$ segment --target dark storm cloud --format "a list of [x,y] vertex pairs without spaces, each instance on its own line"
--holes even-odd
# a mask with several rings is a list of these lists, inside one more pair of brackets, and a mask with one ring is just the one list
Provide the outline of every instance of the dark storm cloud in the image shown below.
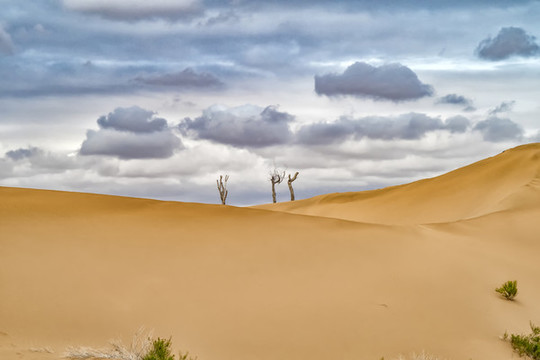
[[383,65],[379,67],[375,67],[363,62],[356,62],[347,68],[343,74],[328,74],[320,76],[315,76],[315,90],[318,95],[339,96],[347,95],[378,100],[389,100],[397,102],[408,100],[415,100],[427,96],[433,96],[433,88],[429,85],[422,83],[411,69],[398,63]]
[[515,101],[510,101],[506,102],[502,102],[501,104],[494,108],[489,111],[489,115],[495,115],[502,112],[506,112],[511,111],[515,103]]
[[384,117],[370,116],[357,119],[352,119],[343,117],[336,121],[331,123],[317,123],[303,126],[297,133],[297,142],[301,144],[310,145],[323,145],[341,142],[350,138],[359,139],[366,137],[371,139],[392,140],[396,139],[415,140],[419,139],[429,132],[440,130],[445,130],[454,133],[463,133],[468,129],[470,122],[467,118],[460,116],[453,117],[448,119],[444,122],[440,119],[417,113],[411,113],[392,117]]
[[247,105],[241,107],[229,108],[215,106],[204,110],[202,116],[193,119],[187,118],[179,125],[179,129],[185,134],[195,136],[196,138],[210,140],[219,143],[226,144],[241,148],[246,147],[258,148],[287,143],[291,140],[292,134],[288,124],[294,120],[293,116],[285,112],[278,111],[276,106],[269,106],[263,109],[255,106]]
[[172,156],[175,150],[182,148],[181,140],[173,134],[165,119],[154,117],[156,113],[135,106],[128,108],[117,108],[106,116],[100,117],[97,122],[100,127],[99,131],[88,130],[86,140],[81,144],[80,155],[101,155],[117,157],[121,159],[134,159],[167,158]]
[[99,126],[104,129],[112,129],[120,131],[127,131],[137,133],[148,133],[165,130],[167,127],[167,121],[162,118],[156,118],[154,112],[143,109],[137,106],[133,106],[128,108],[117,108],[106,116],[101,116],[97,121]]
[[13,54],[14,52],[14,48],[12,40],[10,34],[5,31],[0,24],[0,54],[9,55]]
[[475,125],[474,130],[481,132],[484,140],[492,142],[499,142],[509,140],[520,140],[523,136],[524,132],[520,125],[506,118],[491,117],[479,122]]
[[503,60],[513,56],[531,57],[540,54],[540,47],[535,43],[536,38],[533,36],[526,33],[523,29],[516,27],[507,27],[501,29],[495,38],[490,37],[481,41],[476,50],[476,54],[483,59],[495,61],[499,60]]
[[76,11],[100,16],[108,19],[124,21],[137,21],[151,19],[165,19],[171,21],[186,19],[202,14],[203,10],[200,1],[196,0],[179,0],[175,1],[169,0],[157,0],[151,1],[133,0],[129,1],[125,0],[110,0],[106,1],[102,0],[63,0],[62,2],[65,8]]
[[204,72],[200,73],[196,73],[192,68],[187,68],[180,72],[156,76],[138,77],[135,80],[139,82],[151,85],[164,86],[172,86],[182,88],[213,88],[222,86],[223,84],[217,77],[212,74]]

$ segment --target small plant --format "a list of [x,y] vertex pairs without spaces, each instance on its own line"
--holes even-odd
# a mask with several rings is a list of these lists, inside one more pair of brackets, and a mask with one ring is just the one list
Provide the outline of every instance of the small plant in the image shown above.
[[513,299],[517,294],[517,281],[515,280],[513,281],[509,281],[505,282],[502,286],[494,290],[499,293],[503,296],[508,300],[513,300]]
[[[130,345],[126,346],[119,340],[110,341],[111,348],[107,349],[97,349],[89,347],[68,347],[63,357],[74,360],[106,360],[110,359],[119,360],[175,360],[174,356],[171,352],[171,339],[164,339],[158,338],[153,340],[150,333],[145,337],[144,328],[140,328],[134,336]],[[190,356],[188,352],[185,353],[179,352],[179,360],[198,360]]]
[[[532,331],[531,334],[525,335],[520,335],[510,334],[510,342],[514,350],[521,356],[525,355],[534,360],[540,360],[540,327],[534,326],[531,321],[530,326]],[[509,335],[505,334],[504,338],[507,339]]]
[[157,339],[153,340],[152,345],[150,349],[142,358],[142,360],[174,360],[174,355],[171,354],[171,339],[162,339],[158,337]]

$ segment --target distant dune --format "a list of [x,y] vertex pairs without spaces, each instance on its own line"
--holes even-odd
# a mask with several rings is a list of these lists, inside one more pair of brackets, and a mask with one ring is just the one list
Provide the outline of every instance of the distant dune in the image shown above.
[[255,208],[309,215],[329,217],[357,221],[384,224],[419,224],[449,222],[473,218],[504,210],[509,210],[538,205],[540,201],[540,144],[535,143],[517,147],[491,158],[486,159],[435,178],[427,179],[408,184],[370,191],[328,194],[299,201],[257,206]]
[[[530,320],[540,325],[540,143],[522,146],[435,178],[374,191],[323,195],[311,199],[250,208],[171,202],[87,194],[0,187],[0,359],[59,359],[68,345],[106,346],[109,339],[120,338],[127,342],[141,325],[154,330],[155,336],[172,337],[174,347],[198,356],[200,360],[263,360],[394,359],[400,354],[425,351],[444,359],[505,360],[514,356],[509,344],[498,339],[505,332],[527,332]],[[519,294],[513,303],[502,298],[493,290],[506,280],[518,280]]]

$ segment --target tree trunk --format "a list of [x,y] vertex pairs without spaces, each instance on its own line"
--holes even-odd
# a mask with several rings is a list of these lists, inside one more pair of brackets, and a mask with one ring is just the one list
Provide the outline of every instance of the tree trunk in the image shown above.
[[290,192],[291,197],[291,201],[294,201],[295,199],[294,191],[293,189],[292,182],[294,182],[299,174],[299,172],[296,172],[294,176],[291,179],[291,175],[289,173],[288,178],[288,185]]
[[288,182],[288,186],[290,191],[291,201],[294,201],[295,199],[294,191],[292,186],[292,182]]
[[220,194],[220,198],[223,206],[224,205],[226,204],[226,200],[228,193],[228,191],[226,187],[229,176],[227,175],[225,176],[225,180],[223,183],[223,176],[220,176],[219,180],[216,180],[218,190]]
[[280,184],[285,178],[285,172],[284,170],[281,174],[277,169],[274,169],[274,171],[270,173],[270,177],[269,180],[271,181],[272,185],[272,195],[273,203],[277,203],[276,197],[275,186],[276,184]]

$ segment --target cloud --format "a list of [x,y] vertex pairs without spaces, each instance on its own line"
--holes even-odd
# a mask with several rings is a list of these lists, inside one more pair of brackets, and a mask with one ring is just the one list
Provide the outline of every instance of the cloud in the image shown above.
[[203,111],[203,115],[194,119],[187,118],[179,125],[179,129],[185,134],[190,134],[200,139],[204,139],[241,148],[248,147],[258,148],[288,143],[293,136],[288,124],[294,120],[293,116],[285,112],[278,111],[277,106],[270,106],[263,108],[251,105],[246,105],[238,107],[230,108],[223,106],[213,106]]
[[97,122],[100,127],[99,131],[88,130],[86,138],[82,144],[79,153],[83,155],[101,155],[117,157],[121,159],[133,159],[166,158],[171,157],[175,150],[182,148],[181,140],[173,134],[165,119],[154,117],[156,113],[134,106],[129,108],[117,108],[113,112],[99,118]]
[[472,111],[476,110],[471,99],[464,97],[464,96],[453,93],[454,94],[449,94],[439,98],[436,103],[439,104],[443,104],[460,105],[465,106],[464,111]]
[[510,101],[506,102],[503,102],[499,105],[493,109],[492,108],[489,112],[489,115],[493,115],[492,116],[502,112],[506,112],[511,111],[515,103],[515,101]]
[[434,91],[430,85],[424,84],[420,81],[415,73],[409,68],[398,63],[383,65],[379,67],[375,67],[363,62],[356,62],[347,68],[342,75],[333,73],[320,76],[315,76],[315,90],[318,95],[337,96],[349,95],[364,98],[371,98],[377,100],[389,100],[397,102],[401,101],[418,99],[427,96],[432,96]]
[[80,155],[104,155],[117,157],[124,160],[133,159],[167,158],[172,156],[175,150],[179,148],[181,144],[181,140],[169,131],[163,131],[152,133],[139,134],[126,132],[120,132],[112,130],[101,129],[100,131],[88,130],[86,139],[83,143],[80,150]]
[[523,136],[524,132],[520,125],[515,123],[509,119],[495,117],[491,117],[487,119],[479,122],[475,125],[474,130],[481,132],[483,136],[484,140],[492,142],[500,142],[508,140],[520,140]]
[[496,37],[494,38],[489,37],[481,41],[476,49],[476,53],[480,58],[493,61],[503,60],[513,56],[531,57],[540,54],[540,47],[535,43],[536,37],[529,35],[523,29],[516,27],[506,27],[501,29]]
[[370,116],[357,119],[352,119],[343,117],[332,123],[317,123],[306,125],[300,128],[297,134],[297,142],[306,145],[326,145],[341,142],[350,138],[359,139],[366,137],[370,139],[391,140],[397,139],[414,140],[422,138],[426,133],[439,130],[445,130],[454,133],[463,133],[468,129],[470,122],[467,118],[460,116],[449,118],[444,122],[441,119],[430,117],[424,114],[416,113],[409,113],[400,115],[396,117],[388,117]]
[[296,134],[297,142],[306,145],[323,145],[337,143],[345,140],[356,132],[355,121],[343,117],[337,121],[330,123],[316,123],[302,126]]
[[155,0],[151,1],[143,0],[63,0],[63,4],[67,9],[97,15],[109,19],[125,21],[135,21],[159,18],[174,21],[192,17],[202,13],[202,6],[200,0]]
[[219,87],[224,84],[217,77],[212,74],[203,72],[204,73],[196,73],[192,68],[187,68],[180,72],[156,76],[150,77],[138,77],[134,80],[145,84],[161,86],[171,86],[185,88],[198,88]]
[[117,108],[106,116],[101,116],[97,121],[98,125],[103,129],[111,129],[121,131],[125,131],[137,133],[148,133],[166,130],[167,126],[167,121],[162,118],[156,118],[154,112],[143,109],[137,106],[133,106],[128,108]]
[[55,153],[36,147],[31,146],[26,148],[20,148],[6,152],[5,157],[11,161],[12,165],[15,165],[15,170],[20,164],[24,170],[29,168],[24,166],[29,164],[34,174],[43,173],[61,173],[67,170],[76,168],[79,166],[76,162],[74,158],[62,153]]
[[458,116],[451,117],[446,119],[445,124],[445,129],[451,132],[452,133],[463,133],[470,127],[471,123],[469,119],[463,116],[458,115]]
[[215,16],[213,16],[199,23],[200,26],[214,26],[214,25],[226,23],[234,21],[239,21],[240,19],[239,15],[233,10],[230,10],[226,11],[221,11]]
[[458,105],[471,106],[473,101],[461,95],[458,95],[454,93],[452,93],[444,96],[438,99],[437,103],[446,104],[453,104]]
[[10,34],[8,33],[0,26],[0,54],[8,55],[12,55],[14,52],[14,47]]
[[9,151],[4,155],[9,158],[15,161],[17,161],[34,156],[40,153],[41,151],[39,148],[35,147],[30,147],[28,148],[21,148],[14,150]]

